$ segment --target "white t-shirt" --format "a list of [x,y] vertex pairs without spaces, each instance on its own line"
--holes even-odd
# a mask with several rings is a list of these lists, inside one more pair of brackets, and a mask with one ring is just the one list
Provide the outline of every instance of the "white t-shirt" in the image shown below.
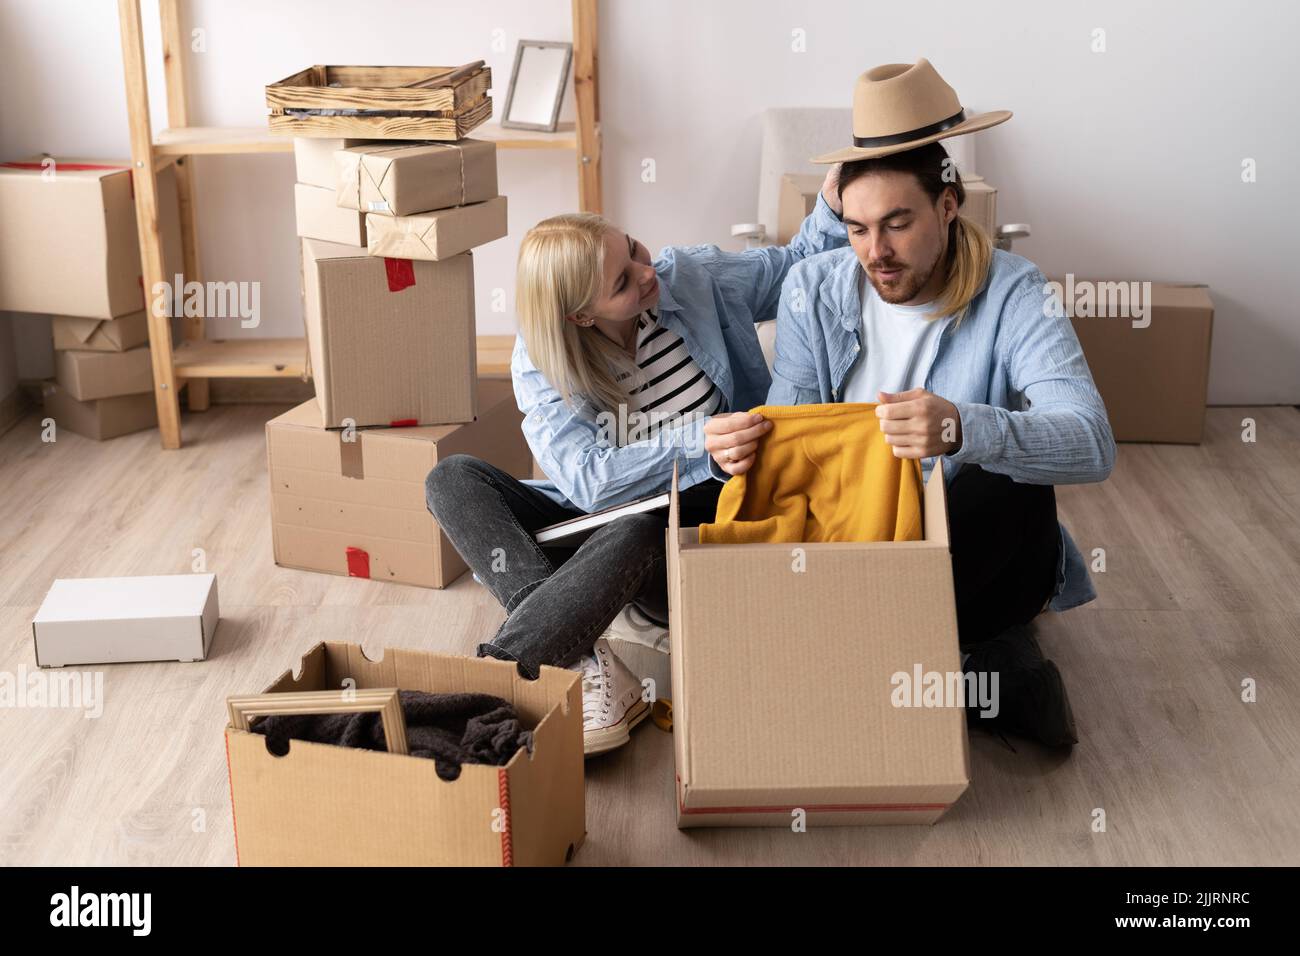
[[915,306],[896,305],[884,302],[867,279],[865,271],[860,270],[858,279],[862,307],[860,338],[862,352],[846,377],[841,396],[843,402],[878,402],[878,391],[899,392],[924,386],[929,361],[944,325],[940,318],[931,318],[932,303]]

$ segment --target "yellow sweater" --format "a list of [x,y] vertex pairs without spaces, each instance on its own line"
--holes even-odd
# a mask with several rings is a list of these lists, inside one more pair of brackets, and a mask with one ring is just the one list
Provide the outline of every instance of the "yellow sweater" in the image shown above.
[[699,541],[710,543],[907,541],[922,539],[920,460],[896,458],[879,428],[874,403],[835,403],[792,406],[760,406],[750,409],[773,421],[773,427],[759,442],[756,462],[746,473],[729,478],[719,497],[715,522],[699,525]]

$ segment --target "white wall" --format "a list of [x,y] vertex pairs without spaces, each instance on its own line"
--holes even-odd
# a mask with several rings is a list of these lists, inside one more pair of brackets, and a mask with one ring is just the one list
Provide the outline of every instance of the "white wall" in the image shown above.
[[[1274,0],[1237,7],[1206,2],[938,3],[902,5],[769,0],[602,0],[600,37],[605,213],[651,246],[712,241],[730,248],[729,224],[754,219],[757,193],[760,113],[769,106],[848,105],[854,77],[870,65],[928,57],[971,107],[1013,109],[1011,122],[979,135],[979,170],[1000,189],[1000,220],[1031,222],[1036,235],[1016,246],[1049,273],[1207,282],[1217,305],[1210,401],[1221,403],[1300,403],[1300,307],[1288,281],[1299,246],[1293,224],[1298,204],[1285,164],[1299,154],[1293,38],[1300,32],[1300,5]],[[311,63],[455,63],[485,57],[495,72],[497,109],[502,107],[517,39],[568,39],[570,6],[565,0],[406,2],[395,0],[192,0],[183,4],[185,23],[206,30],[207,53],[188,53],[195,123],[244,126],[264,121],[264,85]],[[36,152],[122,156],[128,149],[115,4],[88,0],[4,0],[0,12],[0,152],[6,158]],[[263,281],[263,335],[300,335],[290,156],[204,158],[198,163],[201,253],[207,278]],[[500,159],[502,191],[510,197],[510,236],[476,251],[480,332],[512,331],[513,266],[519,238],[536,220],[577,205],[573,154],[504,151]],[[145,28],[153,74],[155,125],[165,126],[156,11],[147,0]],[[1241,183],[1241,162],[1257,162],[1258,182]],[[1091,52],[1094,28],[1106,30],[1106,53]],[[655,159],[657,181],[642,182],[642,159]],[[493,289],[505,290],[506,311],[491,311]],[[794,30],[804,30],[806,52],[791,50]],[[561,118],[573,116],[571,93]]]

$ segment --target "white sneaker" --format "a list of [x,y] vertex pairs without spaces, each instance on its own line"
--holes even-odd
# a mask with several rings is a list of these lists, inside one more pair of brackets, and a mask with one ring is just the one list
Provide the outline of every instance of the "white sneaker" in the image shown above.
[[616,655],[640,678],[654,680],[652,697],[672,699],[669,630],[648,618],[633,604],[629,603],[621,611],[604,633]]
[[584,754],[590,756],[617,748],[630,741],[630,731],[650,713],[649,704],[642,699],[642,686],[637,676],[615,655],[606,638],[602,636],[595,643],[592,654],[586,656],[570,669],[582,670]]
[[616,640],[638,644],[665,654],[669,653],[669,630],[649,618],[638,609],[634,603],[628,603],[620,612],[607,629],[604,636]]

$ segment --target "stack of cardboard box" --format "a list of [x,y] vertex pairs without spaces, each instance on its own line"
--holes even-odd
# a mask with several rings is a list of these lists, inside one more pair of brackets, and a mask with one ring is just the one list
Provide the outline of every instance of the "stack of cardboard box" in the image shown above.
[[[143,287],[130,165],[127,161],[43,158],[0,165],[0,310],[51,315],[56,379],[42,384],[45,412],[60,427],[99,440],[155,426],[157,421],[146,312],[150,302]],[[160,222],[167,275],[181,271],[180,217],[172,168],[159,171]]]
[[157,425],[157,416],[145,309],[116,318],[102,319],[67,316],[52,317],[56,381],[43,386],[46,413],[73,431],[100,440]]
[[438,587],[451,583],[467,568],[426,510],[424,480],[437,461],[454,452],[474,454],[521,478],[531,475],[531,456],[524,441],[510,383],[477,379],[472,248],[506,234],[506,199],[498,195],[495,144],[468,139],[445,142],[409,142],[301,138],[295,139],[297,224],[302,248],[302,288],[309,357],[316,398],[267,423],[275,560],[285,566]]

